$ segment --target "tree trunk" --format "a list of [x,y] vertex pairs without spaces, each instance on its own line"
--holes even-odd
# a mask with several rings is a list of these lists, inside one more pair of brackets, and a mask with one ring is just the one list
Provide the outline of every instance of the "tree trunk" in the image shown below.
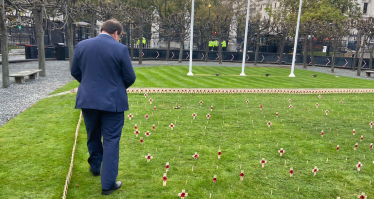
[[35,8],[37,9],[33,9],[33,14],[35,18],[35,25],[37,40],[38,55],[39,69],[43,70],[39,72],[40,77],[44,77],[46,76],[45,59],[44,39],[43,19],[43,12],[44,8]]
[[131,60],[133,61],[134,53],[134,39],[131,38],[131,39],[130,43],[131,41],[130,48],[131,48],[130,51]]
[[0,30],[1,44],[2,64],[2,86],[3,88],[7,88],[10,86],[9,73],[8,51],[8,38],[7,29],[5,23],[5,17],[4,4],[4,0],[0,0]]
[[218,39],[218,48],[219,60],[219,64],[222,64],[222,38],[221,34],[219,34]]
[[371,47],[370,52],[369,68],[370,72],[372,69],[373,61],[373,57],[374,47]]
[[139,43],[139,57],[138,64],[141,65],[142,65],[143,49],[143,28],[141,25],[140,30],[139,41],[138,39]]
[[335,63],[336,52],[338,41],[335,41],[336,38],[334,38],[333,49],[333,54],[331,62],[331,73],[334,73],[334,69]]
[[72,66],[73,57],[74,51],[74,39],[73,24],[73,20],[72,18],[68,16],[67,27],[67,39],[68,45],[69,61],[69,68],[73,67]]
[[307,37],[308,36],[304,35],[303,50],[303,68],[306,69],[307,67]]
[[360,76],[361,74],[361,68],[364,55],[365,50],[366,38],[366,33],[364,33],[364,40],[362,41],[361,50],[361,54],[357,69],[357,76]]
[[361,33],[359,30],[357,34],[357,38],[356,41],[357,39],[356,48],[355,56],[353,64],[353,71],[354,71],[357,64],[358,57],[358,53],[360,49]]
[[96,14],[97,13],[93,13],[91,17],[91,24],[90,37],[92,38],[96,37],[96,16],[95,18]]
[[170,47],[171,37],[172,36],[168,35],[167,46],[166,57],[166,61],[169,61],[170,53]]
[[280,48],[279,59],[278,64],[280,65],[282,63],[282,59],[284,51],[285,42],[286,40],[286,35],[283,35],[280,43]]
[[205,40],[205,62],[208,62],[209,48],[209,40],[208,38],[206,42]]
[[180,39],[181,37],[180,46],[179,54],[178,63],[182,63],[183,54],[184,40],[184,38],[183,40],[181,36]]
[[260,35],[261,34],[257,33],[256,40],[256,45],[255,58],[254,63],[255,67],[257,64],[257,60],[259,52],[260,39]]
[[314,38],[312,38],[310,44],[311,59],[311,65],[314,66],[315,66],[314,53]]

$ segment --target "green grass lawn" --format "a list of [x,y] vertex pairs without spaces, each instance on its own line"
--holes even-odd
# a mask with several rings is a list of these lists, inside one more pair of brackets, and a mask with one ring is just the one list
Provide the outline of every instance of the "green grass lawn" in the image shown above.
[[[369,183],[374,180],[374,150],[369,149],[370,143],[374,142],[373,129],[370,129],[369,123],[374,120],[371,102],[374,94],[324,94],[321,99],[316,95],[256,94],[235,94],[231,95],[219,94],[148,94],[154,100],[152,106],[142,94],[130,94],[129,99],[132,106],[130,111],[134,117],[130,122],[126,116],[120,149],[120,162],[118,179],[124,182],[123,188],[106,198],[177,198],[177,194],[184,188],[189,194],[189,198],[209,198],[211,193],[213,198],[239,198],[244,194],[244,198],[337,198],[355,198],[363,191],[370,197],[374,195],[374,189]],[[101,198],[101,190],[100,177],[92,177],[88,170],[85,128],[82,124],[77,148],[72,180],[68,194],[68,198]],[[168,179],[166,188],[161,185],[166,162],[170,162],[170,169],[167,175]],[[356,165],[360,160],[363,165],[361,172],[356,172]],[[141,135],[136,137],[133,130],[136,123]],[[148,163],[144,157],[149,153],[155,158]],[[266,158],[267,163],[262,170],[260,162],[261,158]],[[320,169],[315,177],[311,172],[315,165]],[[242,169],[245,174],[244,181],[240,182],[239,174]],[[289,173],[290,166],[294,168],[294,177],[290,178]],[[278,152],[281,147],[286,151],[281,158]],[[216,156],[220,147],[222,151],[221,160]],[[173,122],[176,126],[172,132],[168,126]],[[196,152],[201,156],[196,160],[191,156]],[[143,134],[148,130],[152,133],[148,138]],[[196,121],[192,119],[192,113],[197,113]],[[208,121],[205,117],[208,113],[213,117]],[[358,142],[358,149],[354,152],[354,144]],[[217,182],[213,183],[213,175],[217,175]],[[139,137],[143,137],[144,145],[140,144]],[[172,109],[178,103],[181,109]],[[156,124],[156,131],[152,130],[152,124]],[[352,129],[356,129],[356,136],[352,135]],[[143,116],[150,115],[147,122]],[[266,126],[268,121],[272,123],[271,127]],[[321,138],[321,129],[326,134]],[[329,115],[325,114],[325,109],[329,109]],[[275,117],[275,112],[279,112],[279,118]],[[336,151],[336,145],[340,145],[340,150]],[[293,108],[289,108],[291,98]],[[258,107],[263,104],[263,111]],[[152,110],[155,105],[158,111]],[[211,104],[215,108],[210,111]],[[361,134],[365,138],[360,141]],[[203,105],[198,104],[203,99]],[[314,107],[319,102],[319,108]],[[245,104],[248,98],[249,104]]]
[[[335,75],[327,74],[304,70],[295,70],[296,78],[289,78],[290,70],[285,68],[257,67],[247,67],[245,72],[247,76],[243,77],[239,76],[241,69],[240,67],[220,67],[194,66],[193,69],[194,76],[190,77],[186,75],[188,72],[188,66],[154,66],[152,67],[141,67],[135,68],[137,79],[133,87],[148,87],[171,88],[373,88],[374,82],[370,80],[359,79],[344,77],[335,77]],[[70,90],[79,86],[78,82],[74,81],[51,93],[53,94]],[[220,73],[220,76],[215,76],[216,73]],[[264,74],[270,74],[269,78]],[[317,73],[317,77],[312,76]]]
[[79,110],[74,110],[75,99],[75,95],[71,94],[62,96],[46,99],[40,101],[30,108],[1,127],[0,130],[0,198],[61,198],[63,191],[65,180],[69,167],[72,148],[74,141],[74,134],[79,115]]

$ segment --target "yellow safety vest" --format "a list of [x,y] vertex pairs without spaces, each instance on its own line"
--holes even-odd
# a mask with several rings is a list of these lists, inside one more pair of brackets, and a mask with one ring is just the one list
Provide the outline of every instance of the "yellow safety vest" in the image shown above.
[[218,41],[214,41],[214,46],[218,47],[219,44]]
[[209,47],[213,47],[214,46],[213,41],[209,41]]
[[222,47],[226,47],[226,41],[224,41],[221,43]]
[[[146,44],[146,40],[143,36],[142,38],[142,43],[145,44]],[[140,42],[138,38],[137,44],[138,46]]]

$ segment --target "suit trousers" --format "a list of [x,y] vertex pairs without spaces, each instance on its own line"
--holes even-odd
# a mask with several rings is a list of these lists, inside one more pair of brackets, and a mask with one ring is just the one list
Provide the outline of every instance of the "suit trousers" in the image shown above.
[[95,173],[99,173],[101,168],[101,177],[102,189],[106,190],[111,189],[115,186],[116,179],[118,174],[119,154],[119,143],[121,136],[124,123],[124,112],[112,112],[90,109],[82,109],[82,111],[87,132],[87,144],[89,155],[88,162]]

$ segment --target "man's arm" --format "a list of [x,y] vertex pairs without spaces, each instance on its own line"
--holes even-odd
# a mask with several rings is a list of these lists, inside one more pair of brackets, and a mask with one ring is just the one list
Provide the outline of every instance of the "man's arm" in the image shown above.
[[128,88],[135,82],[136,76],[131,63],[131,59],[129,55],[128,48],[125,46],[123,58],[122,63],[123,63],[122,68],[122,74],[123,80],[125,84],[126,89]]
[[81,83],[82,73],[79,66],[79,59],[78,46],[77,46],[74,53],[73,58],[71,69],[71,75],[80,83]]

